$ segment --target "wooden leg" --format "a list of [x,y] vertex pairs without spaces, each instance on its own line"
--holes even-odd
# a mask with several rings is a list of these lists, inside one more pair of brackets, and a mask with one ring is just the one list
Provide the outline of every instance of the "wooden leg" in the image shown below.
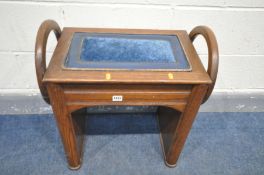
[[178,125],[181,114],[182,113],[174,109],[171,108],[162,106],[158,108],[158,113],[157,117],[160,130],[160,139],[164,157],[165,161],[165,164],[170,167],[173,167],[177,165],[175,163],[175,165],[167,161],[168,153],[170,149],[170,147],[175,141],[174,134]]
[[161,140],[162,148],[164,153],[164,157],[166,165],[170,167],[175,167],[178,159],[185,143],[187,137],[192,126],[194,120],[207,89],[207,85],[198,85],[194,86],[185,109],[182,113],[173,108],[173,106],[169,107],[158,107],[158,120],[161,133]]
[[64,147],[69,166],[70,169],[75,170],[80,168],[84,138],[84,130],[83,132],[85,120],[85,116],[80,116],[76,115],[79,113],[74,113],[72,114],[68,111],[66,106],[63,92],[59,85],[52,84],[48,84],[48,91],[51,103],[60,133]]

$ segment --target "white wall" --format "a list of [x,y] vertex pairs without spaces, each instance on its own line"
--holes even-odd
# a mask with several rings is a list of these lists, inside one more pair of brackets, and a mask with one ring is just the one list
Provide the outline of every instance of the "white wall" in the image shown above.
[[[0,93],[17,92],[30,93],[38,90],[36,81],[34,63],[34,47],[37,30],[41,22],[47,19],[55,19],[61,26],[90,27],[137,28],[166,29],[186,29],[188,32],[197,25],[206,25],[212,28],[216,35],[218,40],[220,55],[220,61],[219,76],[216,87],[219,91],[264,89],[264,45],[263,41],[264,37],[264,0],[235,0],[231,1],[225,0],[216,0],[212,1],[204,0],[133,0],[52,0],[40,1],[36,0],[26,1],[21,0],[19,1],[0,1]],[[202,39],[197,39],[195,45],[198,49],[204,61],[206,62],[206,46]],[[55,44],[55,37],[51,36],[49,42],[48,46],[50,54]]]

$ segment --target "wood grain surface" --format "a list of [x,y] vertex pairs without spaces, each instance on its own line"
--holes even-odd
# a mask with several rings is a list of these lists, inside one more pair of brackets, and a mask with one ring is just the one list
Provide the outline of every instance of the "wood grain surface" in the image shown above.
[[[202,102],[205,102],[209,97],[214,87],[217,75],[218,61],[218,53],[216,40],[211,30],[205,27],[196,27],[188,36],[187,31],[175,30],[154,30],[132,29],[109,29],[87,28],[64,28],[62,32],[48,68],[46,69],[45,59],[46,35],[39,35],[43,37],[37,37],[36,71],[42,94],[44,98],[50,100],[61,136],[69,166],[72,170],[80,168],[82,158],[85,123],[86,107],[105,105],[106,106],[118,105],[123,106],[127,105],[132,106],[158,106],[157,117],[160,128],[161,136],[161,143],[164,154],[165,164],[170,167],[174,167],[179,157],[196,115]],[[64,63],[67,56],[72,37],[75,32],[110,33],[139,34],[177,35],[192,68],[191,72],[134,70],[88,70],[68,69],[64,67]],[[209,61],[207,73],[205,70],[192,44],[195,37],[200,34],[206,38],[209,51]],[[53,29],[58,30],[58,27],[53,23],[44,23],[48,28],[41,26],[40,31],[44,30],[49,33]],[[113,100],[113,96],[118,96],[121,100],[117,101]],[[47,87],[48,94],[45,93]]]

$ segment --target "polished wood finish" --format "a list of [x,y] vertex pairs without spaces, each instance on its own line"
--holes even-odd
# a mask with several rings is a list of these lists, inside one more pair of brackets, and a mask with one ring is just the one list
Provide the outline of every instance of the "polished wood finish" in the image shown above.
[[158,110],[158,119],[161,132],[161,141],[163,146],[163,150],[165,158],[165,162],[167,166],[172,167],[176,166],[176,163],[179,157],[191,127],[199,108],[202,101],[205,95],[207,89],[207,85],[195,85],[192,90],[192,92],[189,99],[184,112],[181,112],[170,109],[164,109],[164,107],[160,107]]
[[208,66],[207,71],[212,81],[212,82],[209,86],[205,96],[203,100],[203,103],[207,101],[207,100],[210,96],[214,88],[217,76],[218,71],[219,57],[218,47],[215,35],[211,29],[205,26],[197,26],[191,31],[189,35],[191,40],[194,41],[195,39],[198,35],[202,35],[205,39],[208,47]]
[[[69,82],[76,83],[111,83],[128,84],[130,83],[145,84],[211,84],[212,82],[210,78],[206,72],[194,48],[187,32],[186,31],[168,30],[150,30],[136,29],[132,30],[126,29],[103,29],[69,28],[64,28],[55,50],[52,58],[50,62],[49,67],[44,77],[43,82],[48,82],[65,83]],[[153,71],[131,70],[89,70],[73,69],[65,68],[64,64],[72,38],[75,32],[86,32],[109,33],[120,33],[143,34],[164,34],[177,35],[183,48],[186,55],[192,67],[191,73],[186,72],[174,71]],[[106,80],[106,74],[111,72],[111,79]],[[174,79],[169,79],[168,76],[169,72],[173,75]]]
[[[81,166],[85,128],[85,108],[101,105],[159,106],[157,112],[157,117],[161,133],[161,142],[164,153],[165,163],[170,167],[175,166],[199,108],[201,103],[207,100],[211,93],[216,79],[218,63],[218,58],[217,43],[211,30],[205,27],[200,27],[196,28],[188,35],[186,31],[172,30],[153,30],[131,29],[108,29],[64,28],[61,34],[58,25],[53,21],[45,21],[40,27],[37,38],[36,45],[36,68],[37,76],[41,92],[46,101],[51,103],[60,133],[69,165],[70,169],[77,169]],[[70,69],[63,67],[73,35],[76,32],[117,33],[140,34],[168,34],[177,35],[185,53],[192,67],[192,72],[162,71],[124,70],[92,70]],[[208,74],[205,70],[192,44],[192,42],[198,34],[202,34],[206,39],[209,49],[209,55]],[[46,43],[48,35],[53,30],[59,40],[47,70],[46,71],[45,55]],[[117,95],[123,97],[123,101],[113,101],[112,97]]]
[[61,30],[59,26],[55,21],[51,20],[47,20],[43,22],[39,28],[37,35],[35,47],[35,64],[37,79],[40,91],[44,100],[49,104],[50,103],[49,100],[47,89],[45,85],[42,80],[46,71],[46,46],[48,37],[51,31],[53,31],[58,41],[58,38],[59,40],[61,34]]
[[[183,111],[186,104],[191,91],[192,86],[184,85],[170,85],[166,86],[154,85],[137,85],[133,84],[125,85],[106,85],[108,84],[97,86],[99,85],[63,85],[65,98],[67,103],[66,104],[71,112],[82,108],[87,106],[110,105],[139,105],[157,106],[172,105],[180,111]],[[112,96],[119,95],[123,96],[123,102],[116,102],[112,101]]]
[[77,169],[80,167],[82,154],[82,148],[84,137],[83,132],[84,134],[84,116],[82,116],[82,120],[78,122],[78,119],[74,119],[72,114],[67,108],[64,103],[65,102],[65,98],[63,90],[60,85],[52,84],[48,84],[48,92],[50,95],[50,99],[52,107],[57,123],[61,136],[69,166],[70,169]]

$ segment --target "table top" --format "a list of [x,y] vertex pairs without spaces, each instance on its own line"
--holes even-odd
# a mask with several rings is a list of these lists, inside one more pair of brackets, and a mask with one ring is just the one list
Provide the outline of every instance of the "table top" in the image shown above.
[[64,28],[44,77],[43,82],[71,83],[148,83],[181,84],[210,84],[211,80],[205,70],[192,44],[186,31],[180,30],[159,30],[137,29],[112,29],[90,28]]

